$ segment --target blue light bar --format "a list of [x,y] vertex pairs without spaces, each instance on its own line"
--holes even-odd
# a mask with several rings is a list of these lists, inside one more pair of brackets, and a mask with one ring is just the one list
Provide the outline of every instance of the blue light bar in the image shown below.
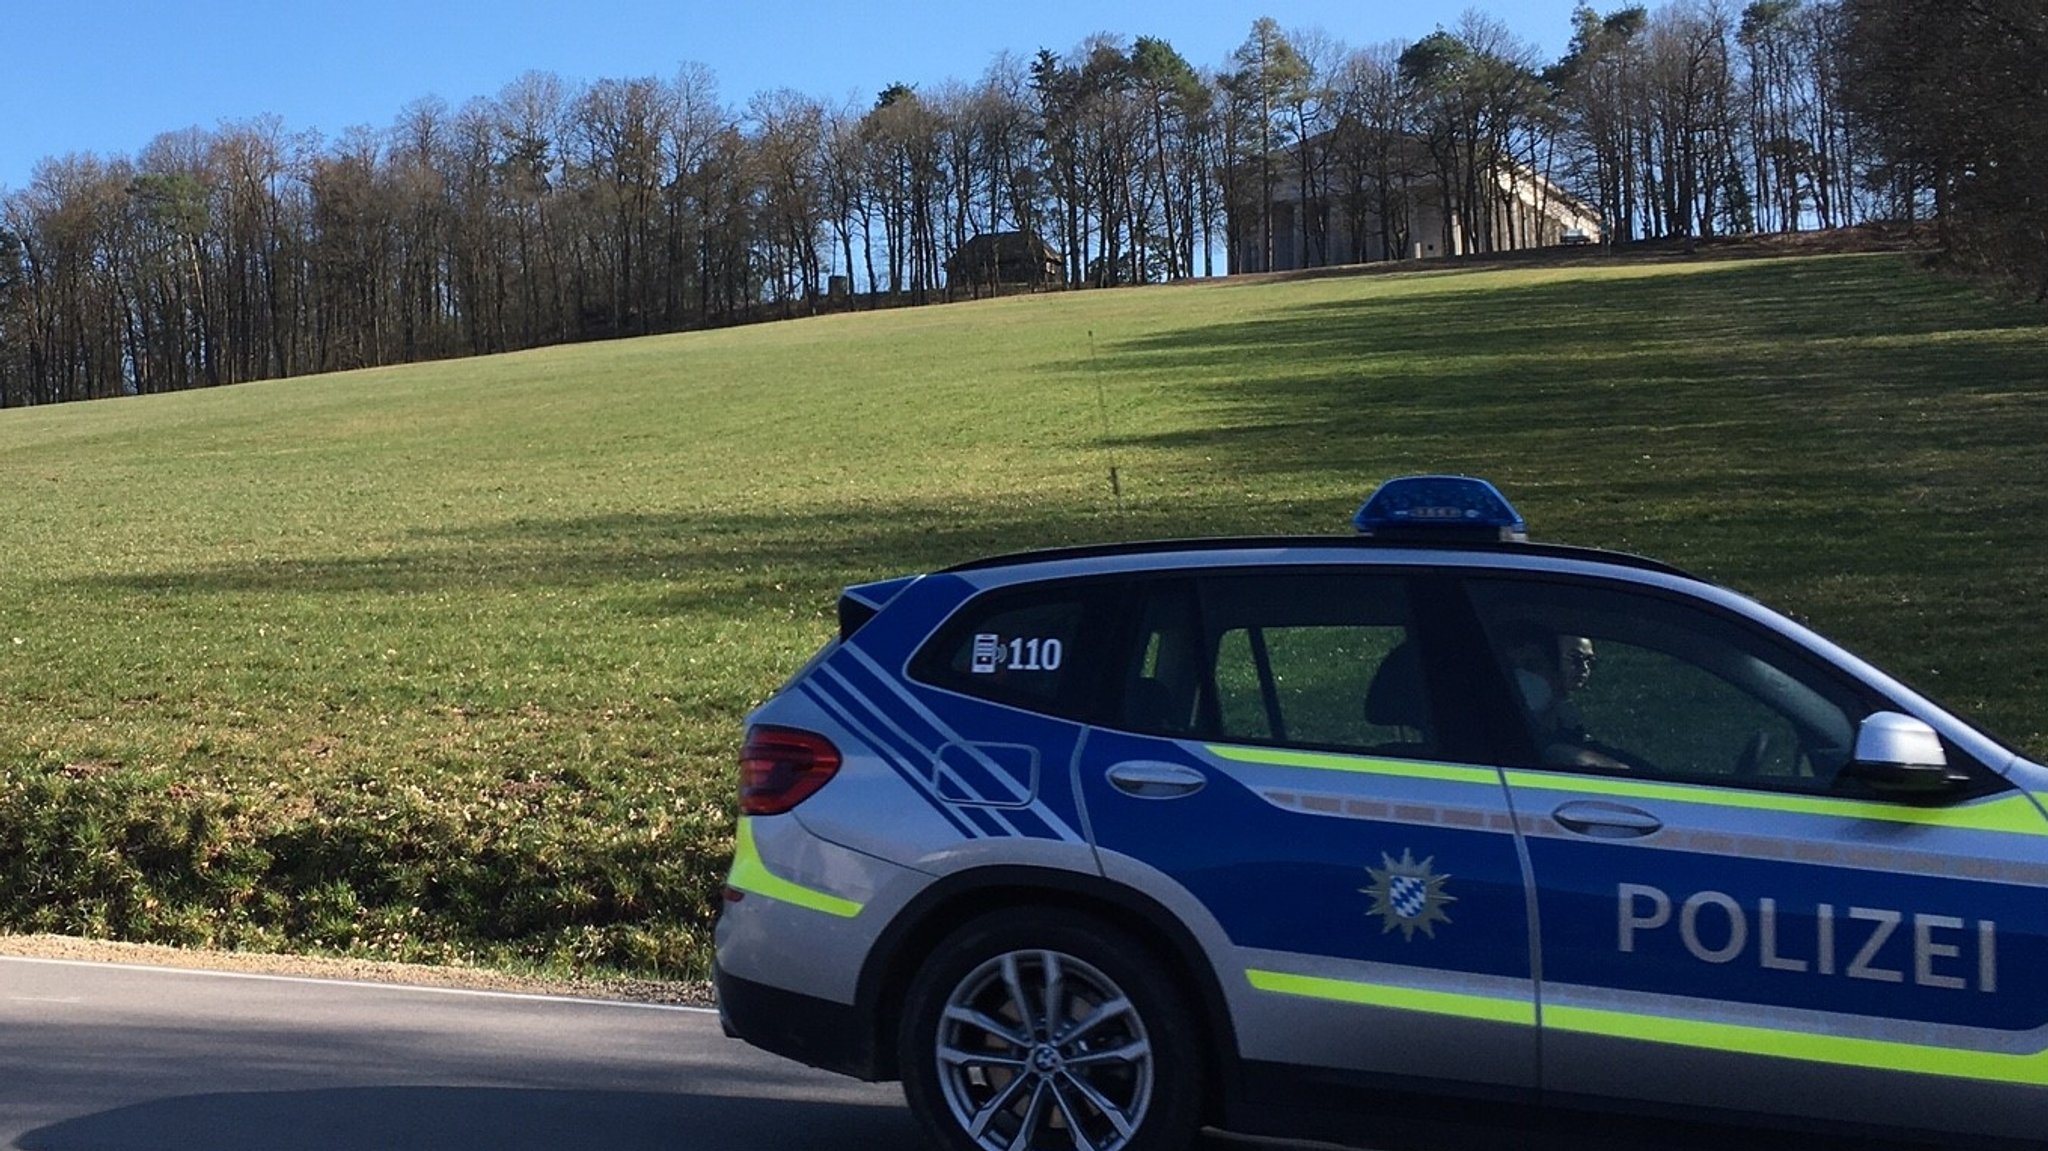
[[1359,532],[1377,539],[1526,541],[1526,522],[1491,483],[1478,478],[1450,475],[1422,475],[1393,478],[1380,486],[1354,516],[1353,523]]

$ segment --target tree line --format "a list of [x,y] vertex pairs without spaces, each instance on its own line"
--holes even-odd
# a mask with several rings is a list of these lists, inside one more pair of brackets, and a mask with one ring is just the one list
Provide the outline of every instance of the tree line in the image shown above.
[[1476,13],[1418,40],[1357,47],[1261,18],[1220,66],[1196,67],[1162,38],[1097,36],[1068,51],[997,57],[976,81],[884,88],[872,102],[832,102],[784,88],[728,104],[709,69],[581,84],[536,71],[457,108],[433,97],[408,103],[386,128],[319,137],[267,117],[162,135],[133,157],[68,156],[41,162],[27,188],[0,197],[0,407],[117,396],[747,321],[834,306],[914,304],[978,293],[987,277],[947,263],[970,236],[1009,231],[1041,237],[1059,252],[1058,284],[1102,287],[1272,266],[1276,244],[1328,264],[1410,252],[1424,224],[1411,209],[1421,188],[1445,253],[1528,246],[1500,205],[1525,185],[1582,202],[1601,218],[1609,242],[1837,227],[1873,219],[1931,219],[1951,252],[2005,273],[2048,277],[2043,198],[2045,25],[2039,0],[1683,0],[1663,8],[1577,9],[1568,51],[1549,62],[1499,21]]
[[1837,58],[1849,115],[1872,142],[1871,182],[1892,188],[1907,210],[1925,212],[1939,230],[1942,250],[1964,265],[2019,283],[2038,302],[2048,302],[2048,5],[2039,0],[1849,0],[1844,5]]

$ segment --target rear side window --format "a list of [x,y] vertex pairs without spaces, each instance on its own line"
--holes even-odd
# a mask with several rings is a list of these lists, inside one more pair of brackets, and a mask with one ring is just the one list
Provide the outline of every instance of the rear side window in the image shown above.
[[1403,579],[1391,576],[1314,572],[1259,572],[1160,582],[1147,588],[1138,614],[1136,642],[1123,676],[1114,723],[1128,730],[1181,737],[1338,749],[1388,755],[1431,756],[1441,748]]
[[1102,628],[1090,626],[1109,590],[1100,584],[1069,583],[989,593],[969,603],[912,659],[911,676],[927,684],[1000,703],[1059,715],[1075,715],[1086,698],[1086,682],[1101,669]]
[[1221,736],[1341,746],[1375,746],[1390,742],[1409,742],[1407,732],[1426,732],[1432,725],[1419,714],[1412,723],[1375,723],[1366,704],[1372,683],[1407,641],[1407,629],[1397,626],[1327,624],[1262,626],[1255,624],[1226,630],[1218,637],[1216,679]]

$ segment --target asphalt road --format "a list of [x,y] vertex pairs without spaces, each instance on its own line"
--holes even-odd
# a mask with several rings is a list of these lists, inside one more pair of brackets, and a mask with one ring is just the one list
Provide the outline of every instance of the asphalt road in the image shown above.
[[868,1085],[802,1068],[722,1037],[714,1014],[699,1010],[0,957],[0,1147],[34,1151],[142,1151],[510,1151],[571,1149],[713,1151],[922,1149],[924,1145],[894,1085]]

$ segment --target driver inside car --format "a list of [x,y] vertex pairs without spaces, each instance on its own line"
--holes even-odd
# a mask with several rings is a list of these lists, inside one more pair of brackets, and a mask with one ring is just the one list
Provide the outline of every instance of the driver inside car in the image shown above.
[[1594,669],[1593,643],[1588,637],[1560,635],[1530,623],[1517,623],[1503,630],[1502,654],[1519,703],[1523,709],[1543,765],[1626,771],[1629,765],[1601,749],[1587,736],[1582,716],[1569,697],[1588,682]]

